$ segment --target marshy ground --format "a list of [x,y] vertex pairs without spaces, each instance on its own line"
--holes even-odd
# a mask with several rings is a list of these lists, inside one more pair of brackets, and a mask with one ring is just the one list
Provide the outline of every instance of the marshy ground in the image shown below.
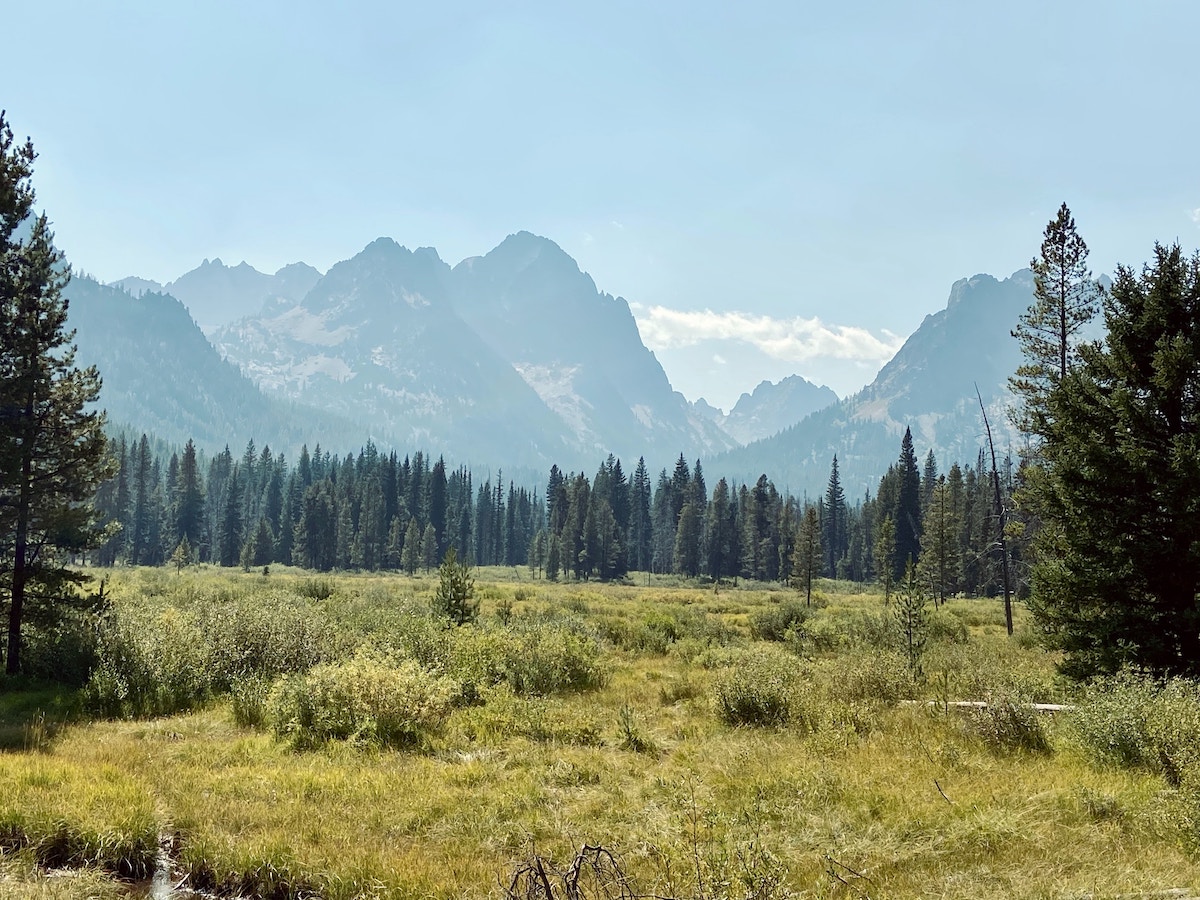
[[[1011,898],[1140,896],[1200,885],[1200,699],[1190,684],[1157,685],[1132,676],[1085,689],[1062,680],[1018,612],[1016,637],[1007,636],[999,600],[959,599],[925,612],[922,645],[913,656],[892,602],[844,584],[825,582],[810,609],[794,591],[769,586],[615,585],[549,583],[508,568],[475,572],[480,619],[452,628],[429,613],[436,578],[192,570],[119,570],[108,579],[113,608],[97,623],[94,674],[82,691],[13,681],[0,684],[0,896],[22,898],[117,897],[127,888],[111,876],[145,877],[166,841],[178,881],[207,890],[272,896],[373,897],[497,897],[517,867],[535,854],[566,864],[585,843],[610,849],[639,894],[684,898],[880,897]],[[1046,717],[1022,705],[1031,702],[1076,702],[1078,710]],[[988,699],[984,711],[900,702]]]

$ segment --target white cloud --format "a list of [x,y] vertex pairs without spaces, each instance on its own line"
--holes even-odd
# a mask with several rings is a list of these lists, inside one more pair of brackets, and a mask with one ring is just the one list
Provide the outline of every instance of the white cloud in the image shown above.
[[727,360],[719,354],[714,354],[712,358],[715,363],[722,366],[727,364]]
[[688,311],[652,306],[634,309],[642,339],[651,350],[664,350],[690,346],[706,340],[727,340],[747,343],[773,358],[789,362],[808,362],[818,358],[835,359],[881,364],[891,358],[903,343],[902,339],[885,330],[878,336],[865,329],[852,326],[829,325],[816,318],[799,317],[784,319],[738,312]]
[[1189,212],[1189,216],[1194,223],[1200,225],[1200,208],[1196,208]]

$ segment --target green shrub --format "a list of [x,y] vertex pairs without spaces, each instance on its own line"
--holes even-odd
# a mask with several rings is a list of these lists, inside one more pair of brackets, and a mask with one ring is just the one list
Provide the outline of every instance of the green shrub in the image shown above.
[[444,723],[458,695],[458,685],[450,678],[434,674],[411,660],[393,661],[364,653],[342,663],[320,665],[306,674],[279,681],[271,695],[269,717],[275,733],[299,748],[312,747],[333,739],[389,746],[411,746],[421,744]]
[[1162,774],[1172,785],[1180,785],[1187,771],[1200,762],[1200,686],[1183,679],[1158,681],[1146,675],[1125,673],[1099,682],[1090,687],[1071,719],[1074,730],[1086,750],[1100,762],[1130,768],[1139,768]]
[[257,677],[271,679],[279,675],[305,671],[332,654],[333,637],[330,628],[311,611],[297,608],[284,596],[231,597],[182,608],[167,607],[158,611],[130,606],[115,607],[101,620],[96,639],[96,662],[84,691],[87,706],[100,714],[112,716],[164,716],[193,708],[245,680]]
[[332,640],[328,625],[315,617],[310,610],[296,608],[281,596],[270,595],[240,602],[214,605],[197,611],[197,624],[209,649],[210,678],[213,691],[227,692],[237,681],[256,676],[270,679],[276,676],[305,671],[329,656]]
[[98,661],[84,689],[84,702],[89,709],[106,716],[151,716],[166,715],[189,709],[207,700],[212,693],[210,648],[193,620],[178,610],[169,608],[157,614],[142,612],[114,613],[101,622],[98,638]]
[[581,691],[599,688],[607,681],[607,673],[600,660],[600,647],[595,637],[581,627],[564,620],[520,620],[511,630],[505,647],[504,678],[517,694],[545,695],[561,691]]
[[969,639],[969,630],[962,617],[949,611],[944,606],[929,613],[927,623],[927,637],[930,643],[937,643],[961,645],[966,644]]
[[296,586],[296,591],[299,595],[315,601],[325,601],[334,595],[336,584],[332,577],[324,576],[316,576],[301,579]]
[[796,689],[795,663],[781,654],[760,652],[742,654],[732,666],[718,672],[715,679],[715,697],[717,714],[723,722],[732,725],[779,726],[787,723],[792,716],[792,704]]
[[764,640],[777,641],[784,641],[790,632],[800,631],[809,617],[809,610],[798,600],[787,600],[758,613],[751,619],[751,632],[754,637]]

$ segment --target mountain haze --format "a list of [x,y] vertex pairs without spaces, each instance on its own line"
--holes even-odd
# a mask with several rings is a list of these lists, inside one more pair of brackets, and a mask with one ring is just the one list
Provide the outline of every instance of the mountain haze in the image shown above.
[[181,300],[206,335],[246,315],[259,313],[267,303],[299,302],[321,277],[319,271],[303,263],[297,263],[281,268],[274,276],[259,272],[244,261],[233,267],[226,266],[220,259],[205,260],[201,265],[164,286],[161,290]]
[[982,274],[954,283],[945,309],[928,316],[867,388],[845,400],[798,377],[760,385],[726,414],[701,401],[691,405],[671,387],[664,370],[642,341],[626,300],[599,291],[591,278],[551,240],[520,231],[488,253],[449,267],[432,248],[407,249],[383,237],[323,275],[301,263],[268,275],[211,261],[178,280],[200,308],[217,309],[237,292],[258,298],[256,310],[214,331],[209,342],[177,298],[151,291],[138,296],[79,278],[68,289],[83,362],[97,362],[105,380],[104,400],[114,419],[177,441],[189,435],[210,446],[235,445],[250,437],[282,446],[297,436],[331,447],[373,439],[403,451],[421,449],[445,455],[448,461],[544,472],[553,462],[568,470],[592,468],[610,452],[631,465],[641,455],[654,471],[679,457],[702,458],[710,475],[751,482],[764,472],[782,488],[813,495],[824,491],[833,454],[838,455],[843,485],[851,497],[876,489],[879,477],[898,456],[902,431],[910,426],[920,455],[932,448],[940,464],[973,462],[984,439],[975,385],[979,385],[1001,453],[1016,441],[1006,417],[1008,377],[1021,360],[1010,330],[1032,299],[1032,275],[1024,269],[1003,280]]
[[179,299],[152,291],[137,295],[76,275],[63,292],[68,301],[68,326],[75,330],[79,365],[97,365],[103,381],[101,401],[112,425],[150,433],[170,443],[181,444],[191,437],[201,446],[216,450],[228,443],[235,450],[253,438],[278,450],[293,452],[305,441],[326,440],[326,447],[350,449],[337,441],[340,435],[351,435],[356,447],[362,440],[366,428],[340,415],[323,415],[268,397],[211,346]]
[[777,435],[713,459],[708,468],[750,481],[765,471],[782,487],[816,496],[826,487],[833,455],[837,454],[842,485],[850,497],[877,490],[879,477],[897,460],[904,429],[910,426],[919,456],[932,449],[943,472],[954,462],[973,463],[986,441],[976,385],[986,406],[998,454],[1005,454],[1018,443],[1006,413],[1011,400],[1006,381],[1020,363],[1019,347],[1009,333],[1032,300],[1033,274],[1026,268],[1001,281],[987,274],[955,282],[945,309],[928,316],[869,385],[860,392],[812,415]]
[[511,456],[513,464],[548,465],[565,449],[568,435],[561,424],[524,380],[458,316],[450,302],[450,269],[430,247],[411,251],[386,238],[379,238],[350,260],[336,264],[297,304],[240,320],[213,335],[219,349],[255,382],[271,392],[330,411],[347,411],[409,447],[445,452],[458,461],[490,461],[500,454]]
[[643,344],[626,300],[599,292],[594,282],[555,242],[523,231],[508,238],[486,256],[466,259],[453,269],[452,290],[456,309],[483,339],[504,358],[566,425],[580,451],[594,458],[612,452],[629,460],[641,455],[668,461],[681,452],[705,455],[732,447],[736,443],[702,417],[693,414],[686,400],[673,390],[662,366]]
[[750,393],[743,393],[728,415],[710,405],[702,398],[692,405],[697,412],[715,423],[740,444],[744,445],[773,435],[797,423],[808,415],[839,401],[836,393],[826,386],[818,386],[796,374],[775,383],[763,381]]

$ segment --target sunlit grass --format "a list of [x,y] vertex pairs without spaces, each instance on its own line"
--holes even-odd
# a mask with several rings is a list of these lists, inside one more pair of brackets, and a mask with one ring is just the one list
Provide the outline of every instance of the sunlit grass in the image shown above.
[[[22,897],[59,897],[30,866],[37,839],[67,828],[81,857],[107,866],[162,836],[178,836],[178,864],[198,886],[260,890],[286,884],[331,897],[493,897],[513,865],[533,852],[564,861],[585,842],[612,848],[643,892],[665,896],[1008,897],[1111,896],[1200,885],[1200,865],[1190,849],[1188,795],[1153,774],[1099,767],[1078,748],[1062,718],[1040,720],[1052,750],[1033,753],[996,746],[964,713],[893,703],[898,678],[923,699],[972,699],[985,688],[1040,700],[1062,699],[1070,694],[1043,653],[1005,635],[999,601],[953,600],[943,613],[964,623],[966,637],[931,643],[917,684],[884,648],[846,645],[844,640],[882,640],[882,597],[823,585],[808,621],[827,629],[820,640],[799,634],[769,645],[749,639],[752,617],[796,595],[782,590],[547,583],[506,577],[478,572],[484,627],[499,628],[500,601],[511,601],[514,620],[550,614],[575,618],[599,635],[605,677],[598,687],[524,696],[505,684],[482,687],[477,701],[458,707],[418,751],[335,741],[301,753],[264,730],[238,727],[223,696],[174,718],[71,725],[40,748],[15,747],[0,755],[0,827],[24,829],[31,845],[2,871]],[[265,590],[292,592],[308,574],[134,571],[113,578],[115,602],[165,607],[246,601]],[[340,636],[337,652],[404,623],[398,617],[428,601],[430,578],[337,577],[331,595],[314,603]],[[752,651],[771,654],[794,670],[793,719],[781,727],[729,727],[718,716],[718,681]],[[30,715],[35,705],[9,706],[8,728]]]

